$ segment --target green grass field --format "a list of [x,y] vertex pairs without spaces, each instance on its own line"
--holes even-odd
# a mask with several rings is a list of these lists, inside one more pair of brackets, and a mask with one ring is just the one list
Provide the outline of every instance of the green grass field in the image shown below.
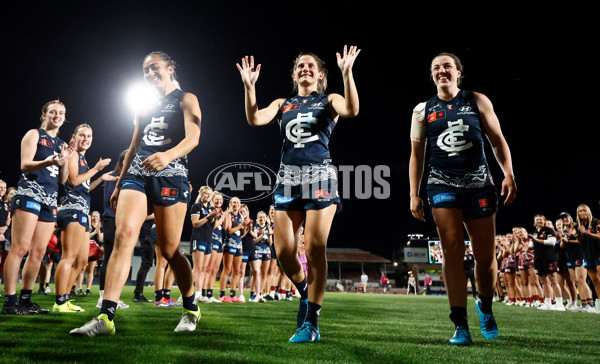
[[[469,322],[474,343],[472,347],[450,347],[447,342],[454,330],[448,318],[449,310],[446,296],[412,296],[386,294],[327,293],[320,318],[321,341],[313,344],[290,344],[286,342],[294,331],[298,300],[287,302],[201,304],[202,317],[194,333],[173,333],[181,314],[181,308],[155,308],[152,304],[132,303],[133,287],[126,286],[122,298],[131,308],[118,310],[115,319],[117,334],[111,337],[77,338],[68,336],[69,330],[82,325],[96,315],[97,286],[92,296],[78,296],[74,303],[83,307],[87,312],[79,314],[55,314],[32,316],[0,316],[0,361],[10,363],[40,362],[91,363],[195,363],[199,362],[262,363],[332,362],[361,363],[597,363],[600,357],[600,314],[541,311],[533,308],[511,307],[495,303],[494,310],[500,332],[498,340],[484,340],[479,331],[479,323],[473,301],[469,302]],[[45,308],[52,308],[54,295],[42,296],[34,294],[33,301]],[[153,297],[152,288],[147,286],[145,296]],[[175,287],[173,297],[180,295]]]

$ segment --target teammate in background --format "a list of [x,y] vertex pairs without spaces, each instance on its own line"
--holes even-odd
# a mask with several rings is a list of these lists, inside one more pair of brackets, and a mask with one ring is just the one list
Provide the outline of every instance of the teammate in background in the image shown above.
[[593,217],[589,206],[582,204],[577,207],[577,221],[578,225],[577,230],[577,238],[584,248],[584,265],[593,284],[596,293],[595,308],[595,313],[600,313],[600,224],[599,220]]
[[[53,232],[56,218],[58,187],[66,182],[68,173],[67,163],[73,151],[57,136],[60,128],[65,121],[66,109],[60,100],[51,100],[42,107],[41,119],[42,123],[39,129],[30,129],[21,140],[21,153],[20,166],[23,173],[18,183],[16,192],[11,202],[11,249],[4,261],[5,299],[2,314],[21,315],[48,313],[50,310],[42,309],[31,301],[32,292],[47,245]],[[17,297],[16,288],[21,263],[26,254],[28,255],[22,270],[22,285],[19,297]]]
[[213,191],[209,186],[204,186],[199,189],[197,198],[190,211],[190,216],[192,224],[192,231],[190,239],[190,248],[192,256],[193,266],[193,274],[196,292],[195,297],[195,301],[200,301],[203,297],[202,290],[208,264],[211,258],[212,249],[212,236],[213,226],[217,216],[221,214],[220,209],[214,209],[209,203]]
[[99,273],[99,297],[97,303],[96,308],[100,308],[103,300],[106,272],[107,267],[114,245],[116,225],[115,224],[115,213],[110,203],[110,198],[116,186],[117,180],[121,173],[123,168],[123,163],[127,150],[124,150],[118,155],[117,162],[112,172],[108,173],[116,180],[105,181],[103,185],[103,203],[102,228],[104,240],[102,245],[104,252]]
[[[537,309],[546,310],[553,310],[564,311],[565,309],[562,300],[562,289],[558,284],[556,276],[557,268],[557,259],[555,249],[556,240],[556,235],[553,229],[546,226],[546,220],[543,215],[537,214],[534,218],[534,230],[528,235],[534,243],[534,257],[535,255],[534,265],[542,282],[542,286],[544,294],[544,304]],[[557,302],[553,305],[552,302],[553,296]]]
[[[327,270],[326,245],[333,218],[341,201],[338,194],[336,172],[332,165],[328,145],[330,137],[339,117],[346,118],[358,115],[359,102],[352,71],[353,64],[360,51],[352,45],[349,49],[345,46],[342,56],[337,52],[337,63],[342,72],[344,87],[344,96],[337,94],[324,95],[327,85],[327,70],[323,61],[315,54],[303,53],[295,59],[292,74],[295,96],[290,99],[277,99],[261,110],[257,105],[255,85],[261,69],[260,64],[255,68],[254,57],[245,57],[238,66],[245,89],[246,111],[247,121],[252,126],[260,126],[278,122],[283,140],[281,162],[274,196],[275,214],[275,248],[279,262],[285,273],[299,291],[301,297],[297,321],[298,330],[289,340],[295,343],[313,342],[320,340],[318,321],[325,290]],[[305,241],[309,276],[305,276],[297,256],[297,231],[305,223]]]
[[55,285],[56,297],[52,312],[65,313],[84,312],[82,308],[71,303],[69,297],[71,289],[80,273],[83,272],[88,262],[90,238],[89,231],[90,192],[102,182],[108,179],[113,179],[110,174],[106,174],[90,183],[90,179],[108,165],[112,159],[100,159],[93,168],[89,168],[85,155],[87,151],[91,146],[93,137],[92,128],[86,124],[80,124],[75,129],[70,143],[71,147],[76,153],[72,154],[68,162],[68,178],[65,187],[65,195],[58,210],[57,221],[58,225],[61,230],[61,240],[62,248],[61,259],[56,268],[55,275]]
[[134,296],[132,300],[133,302],[144,303],[152,303],[153,301],[148,299],[143,295],[143,291],[147,275],[152,266],[155,259],[155,243],[156,237],[155,230],[153,234],[152,228],[154,224],[154,214],[151,214],[146,217],[139,234],[140,252],[141,262],[136,277],[136,286],[134,290]]
[[221,265],[223,254],[223,225],[226,215],[230,213],[229,207],[224,211],[222,210],[223,200],[223,195],[215,190],[211,196],[211,204],[214,209],[220,211],[220,214],[216,218],[213,228],[211,238],[211,254],[203,284],[202,295],[208,299],[204,302],[211,303],[220,303],[221,301],[214,297],[214,287],[217,274]]
[[449,343],[453,345],[471,345],[472,341],[467,322],[467,304],[466,279],[461,261],[464,256],[464,224],[470,239],[476,263],[475,267],[477,287],[479,298],[475,305],[479,314],[482,334],[485,338],[497,338],[498,330],[492,311],[492,303],[497,275],[497,266],[495,258],[495,217],[497,210],[497,196],[484,152],[484,135],[488,140],[505,177],[502,182],[501,195],[506,196],[504,204],[509,205],[517,195],[509,147],[503,135],[491,102],[485,95],[460,89],[463,67],[458,57],[448,53],[442,53],[434,58],[431,65],[431,77],[437,89],[437,95],[426,102],[420,103],[413,111],[411,131],[412,149],[409,168],[411,212],[418,220],[425,221],[423,203],[419,195],[419,190],[424,168],[426,146],[429,145],[430,157],[430,169],[427,187],[429,202],[444,252],[443,268],[444,280],[451,310],[450,318],[455,326],[455,332]]
[[[225,217],[224,228],[227,237],[224,243],[223,264],[223,269],[220,278],[220,295],[219,300],[226,303],[239,302],[237,295],[237,289],[239,285],[240,272],[242,259],[242,232],[244,228],[244,217],[240,214],[241,204],[239,197],[233,197],[230,201],[229,205],[230,211]],[[230,296],[228,297],[225,295],[228,279],[230,275]]]
[[157,237],[156,244],[173,270],[183,297],[184,313],[175,331],[194,331],[201,312],[194,301],[194,291],[191,267],[187,259],[178,249],[190,195],[189,191],[187,154],[197,146],[199,140],[201,111],[196,96],[181,90],[175,76],[175,63],[166,53],[152,52],[143,59],[143,71],[146,82],[155,88],[159,97],[151,107],[137,114],[132,141],[124,160],[123,170],[111,198],[111,203],[116,213],[116,228],[115,246],[108,263],[106,282],[100,315],[81,327],[70,331],[71,336],[115,334],[114,316],[118,301],[129,272],[132,254],[142,225],[148,213],[148,206],[152,207],[155,217]]
[[[78,286],[77,294],[82,294],[84,293],[82,289],[83,283],[83,279],[86,278],[86,288],[85,295],[91,295],[91,287],[93,283],[94,277],[94,271],[97,264],[97,260],[90,261],[88,257],[88,262],[86,266],[84,271],[80,273],[77,282],[77,288]],[[99,248],[103,241],[103,234],[101,226],[101,214],[97,211],[93,211],[90,216],[90,250],[92,246],[92,240]],[[107,178],[110,174],[110,171],[107,175]]]
[[463,259],[463,265],[467,279],[471,284],[472,295],[475,300],[477,299],[477,291],[476,287],[474,270],[475,264],[474,257],[470,246],[465,244],[465,254]]

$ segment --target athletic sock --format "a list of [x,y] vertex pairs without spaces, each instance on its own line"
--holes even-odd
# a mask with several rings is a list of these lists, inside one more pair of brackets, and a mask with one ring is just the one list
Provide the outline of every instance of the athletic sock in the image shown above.
[[30,303],[32,292],[32,290],[23,290],[23,288],[20,292],[19,299],[19,304],[24,305]]
[[163,291],[162,289],[160,290],[155,291],[155,300],[156,302],[160,301],[163,297]]
[[190,311],[196,311],[198,310],[198,306],[195,304],[194,299],[195,298],[193,294],[189,297],[184,297],[182,298],[183,304],[183,308]]
[[451,312],[449,316],[451,320],[455,325],[455,327],[462,326],[466,327],[468,330],[467,312],[466,307],[461,307],[453,306],[450,308]]
[[481,303],[480,306],[482,313],[487,314],[492,314],[492,305],[493,297],[487,297],[480,295],[479,294],[479,299]]
[[163,296],[167,301],[171,298],[170,296],[171,290],[169,289],[163,289]]
[[11,307],[16,305],[18,301],[18,297],[17,294],[12,294],[14,295],[6,295],[5,298],[5,302],[4,306],[7,307]]
[[207,290],[206,289],[202,289],[201,291],[201,295],[204,297],[206,296],[207,292]]
[[62,295],[56,295],[55,302],[57,305],[61,305],[66,303],[69,299],[69,295],[68,294],[64,294]]
[[102,314],[106,314],[109,320],[112,321],[114,317],[117,307],[117,302],[110,301],[105,299],[102,301],[102,305],[100,313]]
[[232,297],[236,296],[236,290],[230,290],[230,298],[234,298]]
[[295,283],[297,282],[293,282],[293,283],[298,290],[301,299],[307,299],[308,297],[308,287],[307,282],[305,277],[301,282]]
[[309,322],[316,328],[318,328],[318,318],[320,314],[321,306],[321,305],[316,304],[309,301],[307,304],[307,311],[306,315],[305,322]]
[[225,291],[220,291],[220,298],[225,296]]
[[205,297],[212,298],[213,296],[213,290],[207,290],[207,296]]

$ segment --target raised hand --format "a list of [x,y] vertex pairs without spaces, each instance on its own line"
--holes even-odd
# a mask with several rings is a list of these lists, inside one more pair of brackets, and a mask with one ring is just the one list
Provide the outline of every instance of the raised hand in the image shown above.
[[98,162],[96,164],[94,168],[98,171],[100,171],[110,164],[111,160],[110,158],[102,159],[101,157]]
[[360,52],[360,49],[357,49],[357,46],[350,46],[349,50],[345,44],[342,56],[338,51],[336,54],[338,67],[341,69],[342,73],[348,72],[352,67],[357,57]]
[[62,145],[60,154],[53,157],[53,159],[56,164],[57,165],[61,167],[65,165],[70,158],[72,154],[74,149],[69,146],[68,147],[66,143]]
[[237,68],[240,72],[241,76],[243,82],[246,87],[253,87],[255,84],[260,74],[261,64],[259,64],[255,67],[254,56],[246,56],[241,61],[242,65],[236,63]]

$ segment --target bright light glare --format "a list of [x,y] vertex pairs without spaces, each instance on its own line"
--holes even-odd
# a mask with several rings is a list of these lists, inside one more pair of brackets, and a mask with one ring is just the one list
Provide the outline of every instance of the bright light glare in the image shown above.
[[126,102],[129,108],[136,114],[152,106],[156,103],[158,96],[156,90],[152,87],[145,83],[138,83],[131,86],[128,90],[126,94]]

